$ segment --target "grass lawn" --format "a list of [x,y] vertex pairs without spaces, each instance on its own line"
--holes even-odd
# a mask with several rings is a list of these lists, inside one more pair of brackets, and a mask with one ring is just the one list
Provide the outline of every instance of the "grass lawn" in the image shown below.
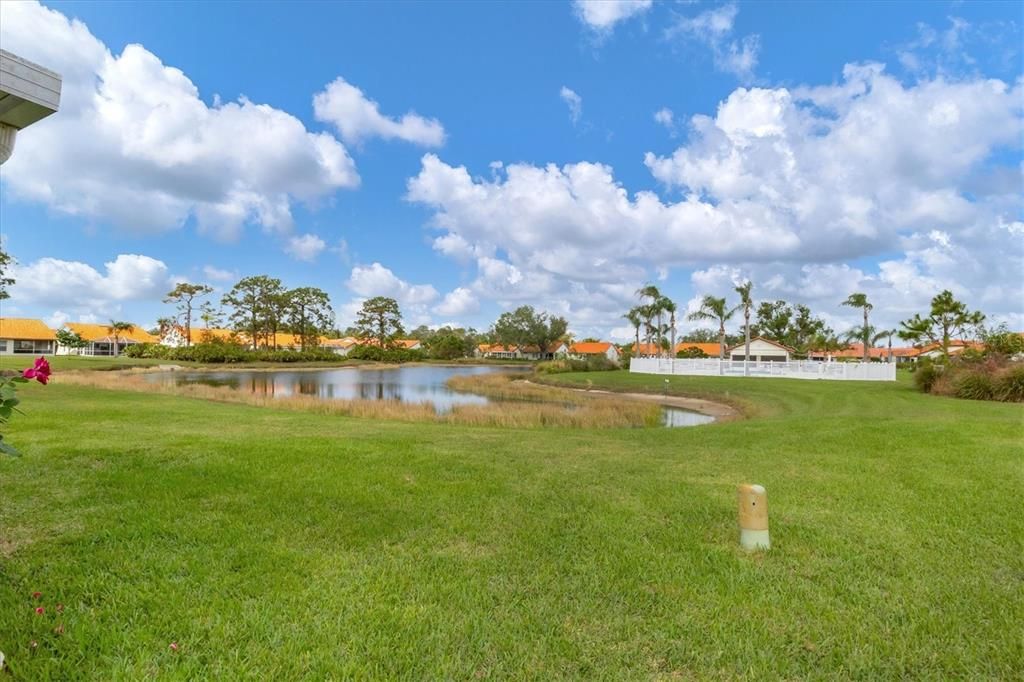
[[[668,392],[730,399],[753,418],[697,428],[620,430],[501,429],[383,422],[54,384],[23,389],[25,416],[17,416],[6,433],[25,456],[0,460],[0,645],[17,679],[259,678],[450,679],[1019,679],[1024,672],[1024,513],[1024,406],[958,401],[917,394],[905,380],[895,384],[725,378],[672,378]],[[773,550],[748,556],[737,549],[735,485],[748,480],[768,487]],[[624,390],[665,390],[662,378],[617,373],[558,375],[556,381]]]

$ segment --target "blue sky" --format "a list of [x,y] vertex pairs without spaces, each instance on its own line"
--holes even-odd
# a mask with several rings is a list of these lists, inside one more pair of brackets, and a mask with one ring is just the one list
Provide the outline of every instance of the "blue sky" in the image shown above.
[[17,284],[2,314],[40,317],[50,321],[128,319],[147,325],[169,311],[159,300],[175,280],[205,281],[223,290],[241,275],[264,273],[329,291],[343,327],[363,297],[379,294],[399,298],[409,324],[455,322],[486,328],[502,310],[525,302],[567,316],[577,334],[626,337],[621,317],[637,287],[651,280],[686,308],[705,293],[724,295],[742,278],[753,278],[756,298],[804,301],[840,330],[857,320],[837,303],[853,290],[867,291],[886,326],[923,309],[931,295],[946,287],[996,318],[1024,328],[1021,186],[1021,10],[1015,3],[118,3],[55,3],[0,5],[0,46],[62,73],[66,85],[61,112],[20,134],[15,154],[0,172],[0,225],[5,249],[18,259]]

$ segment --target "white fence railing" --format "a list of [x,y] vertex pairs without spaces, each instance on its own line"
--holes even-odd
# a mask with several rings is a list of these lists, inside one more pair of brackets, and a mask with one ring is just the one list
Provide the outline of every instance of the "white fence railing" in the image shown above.
[[766,362],[702,359],[635,358],[630,361],[630,373],[669,375],[728,376],[775,377],[806,379],[882,381],[896,381],[896,363],[834,362],[814,361]]

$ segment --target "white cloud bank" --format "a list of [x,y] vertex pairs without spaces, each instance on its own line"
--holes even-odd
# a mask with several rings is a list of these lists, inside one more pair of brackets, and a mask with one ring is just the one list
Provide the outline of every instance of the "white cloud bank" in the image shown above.
[[669,155],[647,154],[644,161],[656,179],[682,194],[680,201],[666,201],[650,190],[629,194],[606,165],[589,162],[558,165],[502,164],[491,179],[472,176],[465,167],[449,165],[433,154],[424,155],[420,172],[408,182],[407,200],[432,208],[432,224],[441,231],[434,248],[463,262],[475,260],[478,278],[470,288],[479,295],[506,302],[531,298],[573,310],[614,322],[612,311],[632,298],[632,284],[644,281],[653,268],[717,263],[756,267],[763,282],[779,271],[794,293],[802,286],[825,286],[835,272],[824,269],[801,273],[801,264],[822,264],[903,250],[904,257],[884,261],[877,272],[859,271],[836,281],[827,300],[839,302],[854,284],[920,306],[936,286],[956,283],[974,305],[993,311],[1020,311],[1022,296],[1022,244],[1011,238],[1020,204],[1020,186],[992,180],[1021,169],[999,166],[1001,152],[1012,148],[1019,159],[1022,124],[1022,85],[981,78],[952,81],[937,78],[906,85],[887,75],[879,64],[847,66],[842,83],[821,87],[735,90],[719,107],[715,116],[698,115],[689,120],[689,141]]
[[61,73],[63,78],[61,111],[19,136],[17,151],[3,168],[3,178],[14,195],[44,203],[66,214],[110,222],[132,231],[151,232],[173,229],[194,216],[201,231],[234,239],[248,222],[269,231],[288,231],[292,224],[291,207],[294,201],[312,201],[360,183],[355,165],[343,145],[329,134],[308,132],[298,119],[283,111],[242,98],[235,102],[206,104],[184,72],[166,65],[141,45],[131,44],[116,56],[81,23],[33,2],[0,3],[0,41],[4,48]]
[[93,320],[105,319],[119,310],[121,304],[134,301],[158,301],[175,285],[165,262],[144,255],[120,254],[112,261],[105,263],[103,273],[83,262],[43,258],[29,264],[16,266],[10,275],[17,281],[11,288],[11,303],[20,306],[52,307],[58,310],[50,317],[61,322],[71,319]]

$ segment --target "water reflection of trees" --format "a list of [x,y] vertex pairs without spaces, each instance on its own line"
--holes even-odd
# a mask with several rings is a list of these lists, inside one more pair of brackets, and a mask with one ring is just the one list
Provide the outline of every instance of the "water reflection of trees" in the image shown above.
[[446,411],[456,404],[486,404],[487,399],[479,395],[454,393],[444,382],[454,373],[482,373],[490,368],[470,368],[453,370],[449,368],[426,368],[418,367],[399,370],[349,370],[343,372],[230,372],[210,374],[200,373],[168,373],[164,375],[154,375],[155,379],[179,384],[196,383],[214,386],[229,386],[234,389],[268,397],[280,397],[292,395],[302,395],[330,399],[388,400],[417,403],[430,402],[441,411]]
[[381,381],[360,383],[357,388],[359,397],[365,400],[402,400],[402,393],[401,386],[397,384]]

